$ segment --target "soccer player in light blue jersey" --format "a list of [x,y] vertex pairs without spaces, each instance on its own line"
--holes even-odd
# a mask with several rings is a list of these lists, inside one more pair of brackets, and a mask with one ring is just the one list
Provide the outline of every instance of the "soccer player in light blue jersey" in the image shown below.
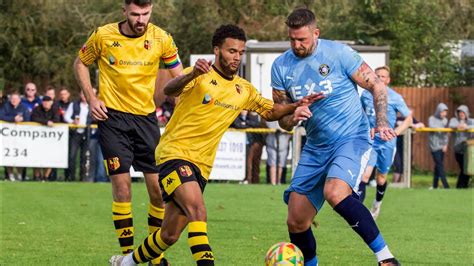
[[[358,188],[359,199],[363,202],[365,198],[365,194],[366,186],[375,167],[377,169],[376,182],[377,180],[376,196],[370,211],[374,219],[378,217],[380,210],[383,197],[384,197],[387,185],[387,175],[393,161],[396,150],[396,138],[389,141],[383,141],[376,133],[374,140],[372,149],[368,163]],[[383,66],[375,69],[375,72],[378,77],[387,87],[388,96],[387,117],[390,127],[394,128],[395,133],[399,135],[405,131],[412,124],[413,120],[411,113],[402,96],[389,87],[390,79],[390,70],[388,66]],[[372,94],[367,91],[363,91],[361,98],[361,102],[369,121],[371,130],[376,127],[376,121],[374,103]],[[404,118],[402,123],[396,127],[397,112]]]
[[379,265],[399,265],[386,244],[369,211],[359,200],[352,196],[353,189],[358,183],[366,164],[371,147],[367,117],[363,112],[356,86],[357,84],[373,93],[377,124],[376,130],[382,140],[391,140],[397,136],[388,123],[386,118],[387,100],[387,92],[384,84],[356,52],[346,45],[327,40],[319,39],[320,32],[316,25],[314,13],[307,9],[296,9],[288,16],[286,23],[291,44],[291,48],[276,59],[272,67],[272,84],[274,101],[278,103],[295,102],[307,95],[322,92],[326,97],[306,107],[298,108],[293,115],[289,115],[279,120],[280,126],[289,131],[297,124],[299,119],[305,120],[303,124],[306,130],[307,139],[290,185],[284,194],[284,199],[288,206],[287,224],[291,241],[302,250],[305,260],[305,265],[317,265],[318,261],[316,254],[316,241],[311,229],[312,222],[326,200],[331,207],[347,221],[354,231],[358,233],[375,254]]

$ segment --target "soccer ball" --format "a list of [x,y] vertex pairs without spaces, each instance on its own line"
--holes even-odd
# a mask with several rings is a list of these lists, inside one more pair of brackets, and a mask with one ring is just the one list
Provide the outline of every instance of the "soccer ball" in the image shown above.
[[286,265],[303,266],[304,264],[304,260],[303,255],[300,249],[295,245],[291,243],[284,242],[280,242],[272,246],[267,252],[265,258],[265,266],[273,266]]

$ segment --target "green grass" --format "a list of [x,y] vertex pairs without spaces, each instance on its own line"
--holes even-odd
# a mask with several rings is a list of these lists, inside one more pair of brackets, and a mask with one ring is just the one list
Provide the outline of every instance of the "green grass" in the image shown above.
[[[107,265],[108,258],[119,251],[111,218],[111,184],[69,183],[5,182],[0,180],[0,204],[1,210],[0,233],[0,265]],[[377,222],[392,252],[406,265],[473,265],[473,190],[431,190],[424,189],[389,189]],[[208,230],[217,265],[262,265],[265,252],[274,243],[288,240],[286,228],[286,207],[281,199],[284,186],[222,184],[211,183],[207,186],[205,195],[208,212]],[[321,265],[375,265],[375,258],[363,242],[327,204],[317,216],[318,228],[313,229],[318,241],[318,254]],[[136,229],[136,243],[140,243],[147,233],[146,221],[147,201],[144,183],[135,183],[133,187],[134,197],[133,201],[134,221]],[[186,241],[186,233],[166,254],[173,265],[194,265]],[[374,189],[369,187],[367,205],[373,200]]]

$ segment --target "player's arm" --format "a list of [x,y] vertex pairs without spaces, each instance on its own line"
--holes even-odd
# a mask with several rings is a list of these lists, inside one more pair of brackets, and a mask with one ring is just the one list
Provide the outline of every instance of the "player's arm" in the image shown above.
[[411,111],[410,114],[404,118],[404,119],[394,130],[398,137],[399,134],[400,135],[407,129],[412,125],[413,121],[413,117]]
[[169,75],[173,78],[174,78],[181,75],[183,71],[183,67],[181,63],[175,67],[170,69],[167,69],[168,75],[165,75],[165,77],[162,76],[164,75],[159,75],[159,71],[158,70],[157,77],[155,83],[154,99],[155,105],[156,106],[160,106],[164,101],[165,96],[161,87],[160,89],[160,79],[165,78],[167,79],[169,78],[168,74]]
[[[311,116],[311,112],[300,112],[303,110],[309,111],[308,106],[314,102],[323,98],[325,96],[321,93],[318,93],[307,96],[297,102],[292,103],[290,98],[286,95],[284,91],[274,89],[272,94],[275,102],[272,109],[260,115],[266,120],[269,121],[273,121],[278,120],[281,127],[286,130],[290,130],[301,120],[305,120]],[[294,113],[299,110],[298,114]]]
[[396,137],[394,130],[388,124],[386,115],[387,109],[387,90],[385,84],[380,80],[372,69],[364,62],[360,66],[352,75],[352,79],[360,86],[366,89],[372,93],[374,101],[374,105],[376,114],[376,118],[377,126],[376,131],[378,131],[380,136],[382,140],[389,140]]
[[174,78],[167,83],[164,88],[164,93],[169,96],[179,96],[187,84],[197,77],[201,75],[210,71],[212,62],[204,59],[198,59],[192,71],[187,74],[178,76]]
[[97,98],[92,88],[90,76],[89,67],[83,63],[81,59],[78,56],[74,62],[74,71],[76,79],[79,85],[83,91],[86,98],[89,104],[91,112],[93,118],[97,120],[102,121],[108,118],[107,113],[106,115],[107,110],[104,103]]

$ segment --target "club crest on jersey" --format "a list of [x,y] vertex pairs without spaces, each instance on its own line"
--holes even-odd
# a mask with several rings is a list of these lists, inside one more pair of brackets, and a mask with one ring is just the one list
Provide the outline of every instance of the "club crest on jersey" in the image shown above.
[[112,65],[117,65],[117,62],[114,56],[110,55],[109,58],[109,64]]
[[183,177],[188,177],[192,175],[193,173],[189,166],[187,165],[182,165],[184,166],[180,166],[179,169],[180,175]]
[[319,73],[323,76],[325,77],[326,76],[330,73],[330,67],[326,64],[321,64],[319,67]]
[[213,98],[208,94],[205,94],[203,100],[202,99],[202,104],[208,104],[213,102]]
[[240,85],[239,84],[235,84],[235,88],[237,92],[237,93],[241,94],[242,91]]
[[120,166],[120,162],[118,157],[115,157],[107,159],[107,165],[109,170],[113,171],[117,170]]
[[149,40],[145,40],[144,43],[144,48],[148,50],[152,49],[151,48],[151,42]]
[[85,44],[81,47],[80,51],[83,53],[86,52],[87,48],[87,45]]

